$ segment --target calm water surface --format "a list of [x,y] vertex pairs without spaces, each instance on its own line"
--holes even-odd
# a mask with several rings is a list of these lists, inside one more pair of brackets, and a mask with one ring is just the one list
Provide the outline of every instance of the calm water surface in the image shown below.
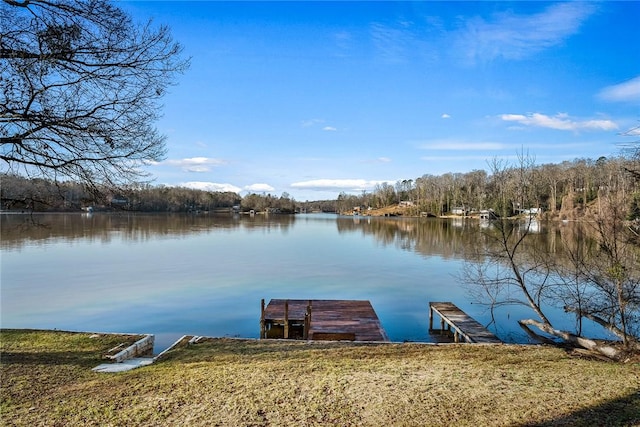
[[[355,218],[321,214],[277,216],[95,214],[50,214],[34,215],[2,214],[1,267],[1,327],[6,328],[37,328],[88,331],[151,333],[156,334],[156,351],[162,350],[184,334],[219,336],[259,337],[260,298],[319,299],[355,299],[370,300],[391,340],[396,341],[432,341],[428,331],[428,301],[452,301],[483,324],[489,324],[491,317],[484,307],[474,302],[458,278],[462,270],[464,249],[478,240],[479,222],[428,219],[372,218]],[[512,307],[498,311],[497,324],[490,327],[502,340],[522,342],[527,341],[514,320],[528,315],[525,309]]]

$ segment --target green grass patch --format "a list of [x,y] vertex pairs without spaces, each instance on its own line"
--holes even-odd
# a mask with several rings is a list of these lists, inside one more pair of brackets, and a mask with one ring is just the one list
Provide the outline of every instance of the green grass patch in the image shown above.
[[101,355],[119,341],[108,336],[89,338],[90,334],[72,334],[60,332],[1,331],[2,419],[4,425],[151,425],[226,426],[339,425],[343,426],[506,425],[640,425],[640,364],[625,364],[573,358],[561,349],[543,346],[481,345],[452,345],[323,343],[214,339],[170,351],[164,359],[150,366],[116,374],[94,373],[91,368],[101,363]]

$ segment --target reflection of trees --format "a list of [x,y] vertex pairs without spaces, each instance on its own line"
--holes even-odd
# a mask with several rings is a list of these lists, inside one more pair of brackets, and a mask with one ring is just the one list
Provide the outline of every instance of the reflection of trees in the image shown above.
[[[465,258],[465,254],[482,242],[482,231],[484,227],[488,227],[491,223],[470,219],[404,218],[367,218],[356,221],[351,218],[338,218],[337,223],[339,233],[352,232],[360,232],[364,234],[372,234],[377,241],[384,245],[392,245],[405,250],[416,252],[425,256],[437,255],[446,258]],[[559,240],[556,234],[560,232],[556,229],[546,229],[544,225],[540,225],[540,232],[532,236],[531,244],[536,248],[542,248],[554,254],[558,249]]]
[[116,213],[118,214],[40,214],[36,215],[2,214],[0,218],[2,233],[2,248],[18,248],[29,242],[42,242],[54,239],[62,239],[70,241],[78,239],[87,239],[91,241],[109,242],[116,236],[126,241],[143,242],[153,238],[172,238],[223,229],[243,229],[251,232],[256,231],[272,230],[282,232],[286,231],[294,224],[295,216],[287,215],[260,215],[252,216],[227,214],[223,215],[155,214]]
[[[113,238],[114,234],[126,241],[145,241],[152,238],[185,236],[222,229],[240,229],[250,231],[272,231],[287,232],[297,219],[310,219],[305,216],[282,215],[180,214],[123,213],[105,214],[36,214],[32,215],[4,214],[0,216],[3,248],[20,247],[26,241],[35,242],[53,239],[86,239],[107,242]],[[339,233],[360,233],[366,236],[371,236],[379,243],[385,246],[392,245],[403,250],[419,253],[424,256],[436,256],[464,259],[469,252],[489,243],[481,231],[490,224],[471,219],[401,218],[364,218],[338,217],[336,222]],[[594,243],[585,236],[586,230],[576,224],[567,224],[559,227],[543,225],[539,234],[530,234],[526,249],[536,253],[542,251],[557,254],[561,260],[563,251],[563,241],[586,246]],[[328,217],[326,221],[334,221],[333,217]]]

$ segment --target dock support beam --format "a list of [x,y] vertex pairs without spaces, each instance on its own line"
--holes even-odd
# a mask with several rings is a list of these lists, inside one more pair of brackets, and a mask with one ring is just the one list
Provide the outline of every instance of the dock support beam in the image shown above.
[[306,312],[304,321],[303,332],[303,339],[308,340],[309,338],[309,334],[311,322],[312,301],[310,299],[306,308]]
[[289,337],[289,301],[285,299],[284,314],[284,339],[288,339]]
[[433,329],[433,310],[431,306],[429,306],[429,331],[432,331]]
[[265,300],[261,298],[261,308],[260,329],[260,339],[262,339],[266,338],[265,319]]

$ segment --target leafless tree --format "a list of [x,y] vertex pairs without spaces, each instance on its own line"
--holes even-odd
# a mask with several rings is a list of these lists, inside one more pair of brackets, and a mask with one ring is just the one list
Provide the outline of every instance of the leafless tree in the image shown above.
[[[602,189],[587,219],[591,229],[588,234],[574,235],[564,241],[568,259],[559,259],[558,254],[552,253],[545,248],[536,247],[530,238],[534,219],[530,216],[515,220],[499,219],[485,235],[485,244],[466,265],[464,276],[477,298],[494,308],[501,305],[520,304],[530,307],[535,317],[517,320],[530,337],[544,341],[554,336],[566,342],[592,350],[613,358],[619,357],[621,352],[613,346],[582,336],[582,319],[588,319],[599,324],[620,339],[626,350],[637,350],[640,331],[640,249],[631,242],[625,220],[628,201],[623,199],[625,193],[616,188]],[[546,313],[547,308],[559,305],[578,318],[577,332],[557,330]],[[521,159],[521,166],[528,164]]]
[[622,145],[622,151],[633,161],[625,168],[636,180],[640,181],[640,125],[634,126],[621,133],[621,136],[635,139],[632,142],[626,141],[620,145]]
[[155,25],[150,21],[145,24],[137,24],[121,9],[107,0],[1,0],[0,6],[0,155],[5,171],[56,180],[69,179],[97,188],[103,185],[115,186],[147,177],[142,168],[143,163],[161,160],[165,154],[165,139],[153,125],[159,116],[159,102],[169,86],[175,83],[174,78],[188,67],[188,60],[181,58],[182,47],[173,40],[168,27]]

